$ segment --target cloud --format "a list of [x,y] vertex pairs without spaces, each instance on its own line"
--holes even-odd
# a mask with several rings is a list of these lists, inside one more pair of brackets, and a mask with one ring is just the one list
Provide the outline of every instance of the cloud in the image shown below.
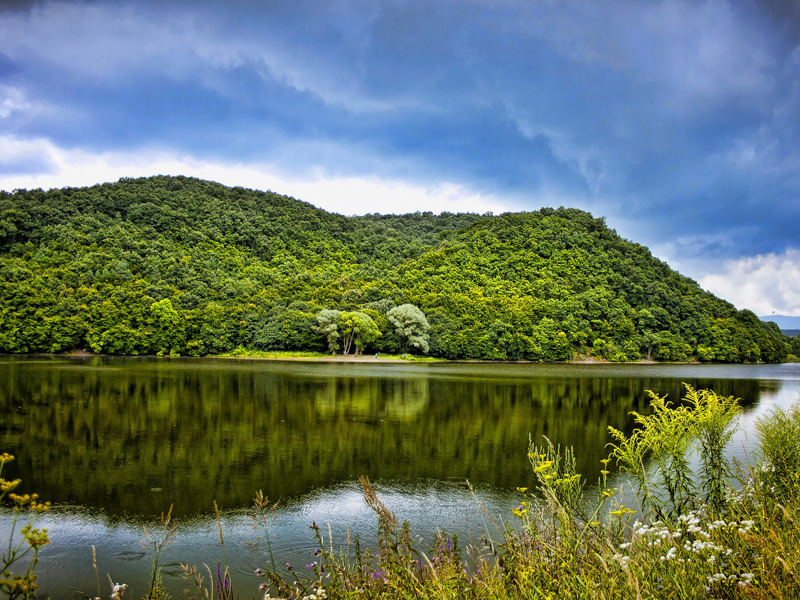
[[[18,140],[12,137],[0,136],[0,182],[4,181],[2,176],[8,176],[10,181],[19,181],[37,179],[43,177],[58,177],[62,171],[55,159],[53,146],[43,140]],[[14,185],[12,189],[24,186]]]
[[756,101],[772,91],[775,60],[771,52],[769,37],[764,36],[759,24],[749,19],[750,15],[736,9],[726,0],[707,0],[703,2],[693,2],[679,0],[658,3],[647,10],[643,20],[650,34],[654,34],[660,47],[658,66],[650,72],[664,87],[671,90],[677,100],[690,110],[701,104],[713,109],[730,109],[730,103]]
[[20,90],[5,86],[0,85],[0,119],[6,119],[18,113],[30,110],[31,106],[25,99],[24,94]]
[[700,279],[699,283],[713,293],[728,300],[741,309],[749,309],[759,315],[766,316],[777,314],[792,316],[800,316],[800,249],[791,248],[782,253],[754,256],[725,263],[721,271],[706,275]]
[[[307,173],[299,179],[275,166],[265,163],[238,164],[207,161],[186,155],[176,155],[157,149],[135,153],[113,152],[95,153],[60,148],[45,140],[22,141],[0,135],[0,189],[7,191],[18,189],[77,187],[115,181],[123,177],[148,176],[158,174],[193,176],[231,186],[238,186],[290,195],[329,211],[347,215],[375,213],[439,212],[503,212],[517,209],[512,203],[468,189],[457,183],[442,181],[423,186],[398,180],[331,176],[321,171]],[[22,156],[33,166],[28,172],[3,167]]]

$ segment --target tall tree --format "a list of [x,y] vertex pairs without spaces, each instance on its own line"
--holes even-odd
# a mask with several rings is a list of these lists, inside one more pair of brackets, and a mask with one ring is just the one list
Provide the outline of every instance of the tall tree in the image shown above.
[[362,312],[341,312],[339,318],[339,327],[341,332],[343,343],[343,351],[346,356],[348,354],[355,344],[355,355],[362,353],[365,345],[374,341],[381,335],[376,324],[370,316]]
[[316,317],[317,325],[321,333],[327,338],[328,349],[334,356],[338,348],[340,335],[339,326],[340,311],[328,309],[321,309]]
[[429,335],[430,325],[424,313],[417,306],[410,304],[403,304],[392,309],[386,313],[386,317],[395,328],[396,333],[401,340],[403,351],[406,352],[411,348],[416,348],[426,354],[429,350]]

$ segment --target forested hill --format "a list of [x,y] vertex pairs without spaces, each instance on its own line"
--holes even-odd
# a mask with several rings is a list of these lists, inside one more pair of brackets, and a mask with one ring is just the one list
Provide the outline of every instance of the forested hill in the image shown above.
[[589,354],[611,360],[659,360],[780,361],[787,356],[788,342],[776,327],[711,295],[652,256],[646,248],[622,239],[601,220],[579,210],[561,208],[500,215],[448,214],[372,215],[346,218],[281,195],[225,186],[191,178],[159,176],[88,187],[0,193],[0,352],[62,352],[80,348],[111,354],[219,354],[241,347],[253,349],[325,350],[340,343],[325,330],[321,315],[366,315],[376,328],[358,346],[368,352],[400,352],[407,343],[391,317],[391,308],[409,304],[419,307],[428,319],[429,354],[449,358],[559,360]]

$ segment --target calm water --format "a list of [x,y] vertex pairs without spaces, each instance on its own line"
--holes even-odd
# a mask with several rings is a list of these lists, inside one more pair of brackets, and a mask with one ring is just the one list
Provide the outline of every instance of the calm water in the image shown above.
[[[730,452],[744,459],[752,448],[752,422],[774,406],[788,406],[800,398],[800,365],[696,366],[632,365],[344,364],[205,359],[0,358],[0,449],[18,456],[3,475],[23,478],[24,491],[35,491],[58,505],[47,518],[53,543],[44,549],[40,575],[42,590],[56,599],[72,597],[75,588],[97,594],[90,549],[96,545],[100,572],[132,586],[132,597],[143,594],[151,559],[139,546],[143,523],[150,528],[171,504],[179,527],[174,546],[165,552],[166,578],[174,597],[183,597],[179,563],[234,563],[234,581],[242,598],[258,595],[254,568],[265,565],[263,547],[253,554],[243,543],[256,540],[245,511],[257,489],[281,503],[270,529],[279,563],[307,564],[316,545],[307,526],[313,521],[330,524],[335,540],[343,542],[349,530],[371,541],[376,521],[362,500],[357,478],[364,473],[377,483],[382,500],[402,519],[409,519],[414,533],[429,540],[437,526],[476,539],[486,531],[476,502],[482,502],[492,514],[509,518],[509,509],[519,501],[514,488],[532,483],[526,456],[529,433],[537,442],[545,434],[556,443],[574,446],[579,468],[591,482],[597,477],[610,425],[630,431],[632,410],[646,411],[646,389],[677,399],[682,395],[682,382],[741,398],[746,411]],[[225,545],[221,547],[212,501],[222,509]],[[474,484],[475,496],[466,489],[465,479]]]

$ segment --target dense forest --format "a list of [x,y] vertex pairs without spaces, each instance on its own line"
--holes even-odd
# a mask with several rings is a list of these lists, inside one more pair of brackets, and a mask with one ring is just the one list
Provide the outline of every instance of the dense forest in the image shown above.
[[0,353],[67,352],[81,347],[96,353],[210,355],[238,349],[424,353],[451,359],[532,360],[557,361],[584,355],[615,361],[650,359],[670,361],[775,362],[799,352],[773,323],[766,323],[707,292],[651,255],[647,248],[623,239],[600,219],[580,210],[560,208],[498,215],[427,213],[349,217],[329,213],[293,198],[183,177],[157,176],[83,188],[0,192]]

